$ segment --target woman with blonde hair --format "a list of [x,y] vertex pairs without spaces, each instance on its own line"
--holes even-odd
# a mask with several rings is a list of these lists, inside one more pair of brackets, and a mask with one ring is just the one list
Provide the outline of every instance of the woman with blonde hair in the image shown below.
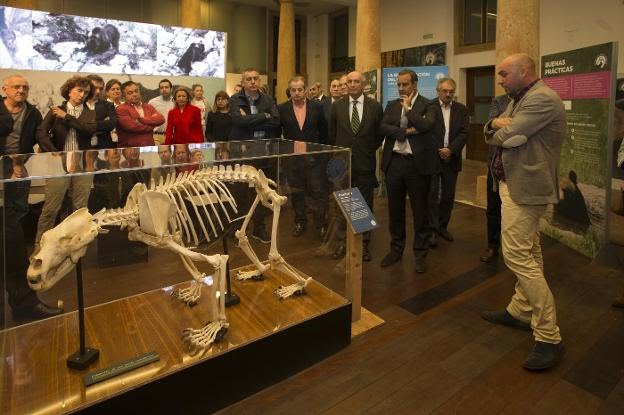
[[199,108],[190,104],[191,96],[191,91],[186,87],[182,86],[177,88],[174,94],[175,106],[169,111],[167,121],[167,126],[165,134],[165,145],[175,144],[198,143],[204,142],[201,119],[201,112]]

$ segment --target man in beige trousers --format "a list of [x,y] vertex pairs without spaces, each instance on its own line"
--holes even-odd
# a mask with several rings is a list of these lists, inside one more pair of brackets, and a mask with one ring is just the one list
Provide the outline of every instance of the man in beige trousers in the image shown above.
[[505,264],[516,276],[515,292],[505,311],[485,311],[481,316],[490,322],[527,330],[532,329],[537,344],[522,365],[529,370],[542,370],[555,366],[565,353],[556,319],[556,309],[554,299],[543,273],[543,261],[540,243],[539,222],[548,205],[558,203],[558,168],[560,153],[566,129],[566,113],[560,97],[537,77],[534,61],[526,54],[515,54],[504,59],[498,67],[499,83],[512,100],[503,114],[489,122],[484,129],[487,144],[498,147],[492,162],[491,170],[498,187],[502,205],[501,241]]

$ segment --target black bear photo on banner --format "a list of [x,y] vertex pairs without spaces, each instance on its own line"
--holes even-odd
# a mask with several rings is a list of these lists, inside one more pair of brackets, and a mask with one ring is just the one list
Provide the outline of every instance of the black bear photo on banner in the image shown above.
[[44,12],[0,6],[0,74],[2,78],[18,73],[26,77],[30,85],[29,100],[45,115],[51,106],[60,104],[62,100],[59,89],[63,82],[73,74],[98,74],[106,80],[117,79],[122,82],[130,80],[139,83],[142,100],[146,102],[159,95],[158,82],[164,78],[170,79],[174,87],[198,84],[203,87],[206,99],[211,101],[214,95],[225,86],[226,32],[185,28]]
[[608,240],[610,215],[612,163],[612,137],[617,55],[617,43],[607,43],[543,56],[541,64],[541,74],[543,81],[560,95],[566,109],[567,125],[566,136],[562,146],[559,167],[560,201],[542,219],[543,232],[590,258],[595,258]]

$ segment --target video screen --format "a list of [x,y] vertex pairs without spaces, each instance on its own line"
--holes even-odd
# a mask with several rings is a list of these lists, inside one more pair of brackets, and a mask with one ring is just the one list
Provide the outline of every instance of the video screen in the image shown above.
[[154,25],[150,24],[32,11],[0,6],[0,47],[1,67],[51,71],[186,76],[225,77],[225,33],[221,32]]

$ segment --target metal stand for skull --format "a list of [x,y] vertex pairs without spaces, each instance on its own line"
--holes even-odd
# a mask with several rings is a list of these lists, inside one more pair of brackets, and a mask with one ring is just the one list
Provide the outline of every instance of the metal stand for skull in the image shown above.
[[85,346],[84,310],[83,284],[81,260],[78,260],[76,267],[77,291],[78,308],[79,330],[79,350],[71,355],[67,359],[67,366],[72,369],[81,370],[86,369],[89,365],[97,360],[99,356],[99,350]]

